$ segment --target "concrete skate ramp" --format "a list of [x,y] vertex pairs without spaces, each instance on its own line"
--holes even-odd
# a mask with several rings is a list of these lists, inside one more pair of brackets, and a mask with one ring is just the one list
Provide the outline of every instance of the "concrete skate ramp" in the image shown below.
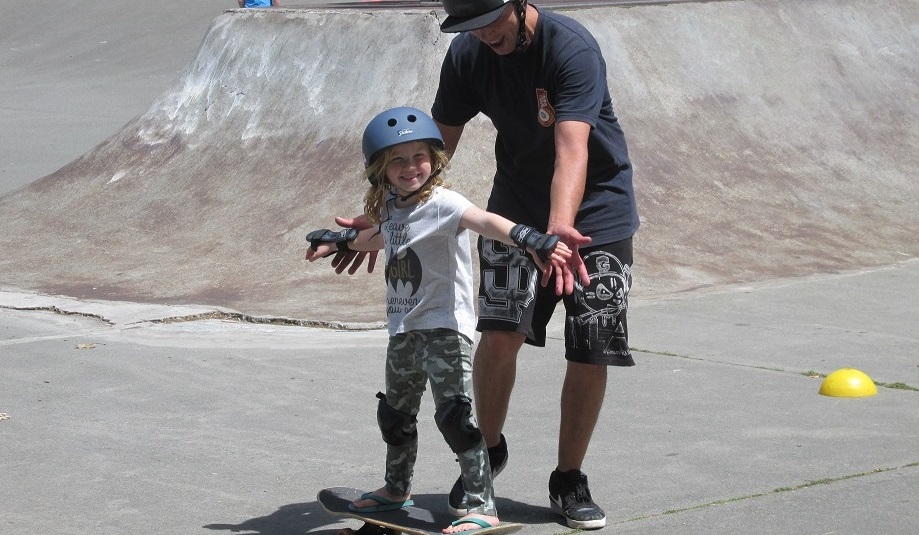
[[[384,108],[404,104],[430,109],[441,59],[452,36],[439,34],[441,13],[423,5],[398,8],[233,10],[216,18],[187,72],[150,109],[82,157],[26,187],[0,197],[0,286],[84,298],[220,306],[248,314],[328,322],[374,322],[384,319],[382,270],[364,277],[337,276],[324,264],[303,262],[305,232],[331,224],[332,216],[359,214],[362,198],[360,136],[367,119]],[[686,290],[888,265],[919,256],[919,89],[919,1],[868,0],[748,1],[564,8],[596,34],[608,62],[610,90],[630,143],[643,226],[636,238],[635,299],[653,299]],[[483,204],[491,185],[493,134],[487,121],[479,117],[468,130],[447,177],[456,189]]]

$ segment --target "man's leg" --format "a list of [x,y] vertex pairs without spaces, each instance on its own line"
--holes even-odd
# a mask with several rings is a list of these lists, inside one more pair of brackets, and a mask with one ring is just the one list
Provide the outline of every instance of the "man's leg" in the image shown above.
[[553,510],[563,515],[569,527],[580,529],[598,529],[607,525],[604,510],[594,503],[591,497],[586,476],[581,469],[603,402],[607,380],[607,365],[575,363],[569,360],[561,397],[561,417],[559,433],[558,468],[550,475],[549,486],[550,504]]
[[566,357],[568,364],[562,393],[559,435],[558,468],[550,475],[549,484],[550,505],[554,511],[564,516],[569,527],[580,529],[599,529],[606,525],[605,512],[592,499],[586,475],[581,470],[603,403],[607,382],[607,366],[634,366],[628,344],[626,315],[631,284],[632,243],[630,239],[582,250],[583,260],[590,276],[590,283],[579,289],[575,296],[566,300]]
[[558,455],[558,470],[562,472],[581,469],[604,399],[607,382],[607,365],[583,364],[569,361],[561,396],[561,414]]
[[488,447],[494,447],[499,444],[502,430],[507,416],[510,398],[515,383],[517,354],[526,337],[521,333],[501,331],[483,331],[474,356],[473,375],[474,400],[476,408],[476,417]]

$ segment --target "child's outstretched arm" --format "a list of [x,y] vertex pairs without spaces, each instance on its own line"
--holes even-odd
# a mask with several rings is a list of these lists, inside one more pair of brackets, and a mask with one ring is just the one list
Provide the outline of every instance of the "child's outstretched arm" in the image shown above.
[[371,228],[360,231],[350,228],[337,231],[332,231],[328,229],[321,229],[313,231],[307,234],[306,239],[310,244],[305,259],[311,262],[341,251],[377,251],[383,249],[384,245],[382,234],[375,228]]
[[[542,233],[531,227],[515,223],[499,215],[472,206],[464,212],[461,221],[462,226],[479,234],[509,244],[527,248],[537,265],[544,273],[542,281],[544,287],[547,283],[553,271],[557,278],[562,277],[568,260],[572,254],[571,250],[556,236]],[[557,294],[560,287],[557,283]]]

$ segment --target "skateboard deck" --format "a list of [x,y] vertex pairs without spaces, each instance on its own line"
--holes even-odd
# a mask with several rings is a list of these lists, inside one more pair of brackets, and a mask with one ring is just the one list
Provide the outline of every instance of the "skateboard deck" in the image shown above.
[[[332,516],[357,519],[365,522],[394,530],[409,535],[442,535],[441,530],[451,524],[456,518],[444,512],[436,512],[416,506],[411,506],[400,509],[382,512],[362,513],[349,510],[348,505],[362,495],[363,491],[356,489],[344,487],[336,487],[321,490],[318,494],[317,498],[322,508]],[[499,525],[489,528],[475,529],[472,533],[479,535],[496,535],[512,533],[522,529],[523,525],[518,523],[507,523],[503,522]]]

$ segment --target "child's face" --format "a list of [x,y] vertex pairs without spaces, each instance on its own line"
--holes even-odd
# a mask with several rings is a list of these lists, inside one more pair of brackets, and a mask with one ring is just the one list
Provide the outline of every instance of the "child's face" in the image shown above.
[[416,141],[396,145],[392,150],[391,158],[385,171],[388,182],[395,188],[397,194],[404,196],[414,192],[421,188],[427,181],[430,176],[432,169],[431,157],[428,145],[425,141]]

